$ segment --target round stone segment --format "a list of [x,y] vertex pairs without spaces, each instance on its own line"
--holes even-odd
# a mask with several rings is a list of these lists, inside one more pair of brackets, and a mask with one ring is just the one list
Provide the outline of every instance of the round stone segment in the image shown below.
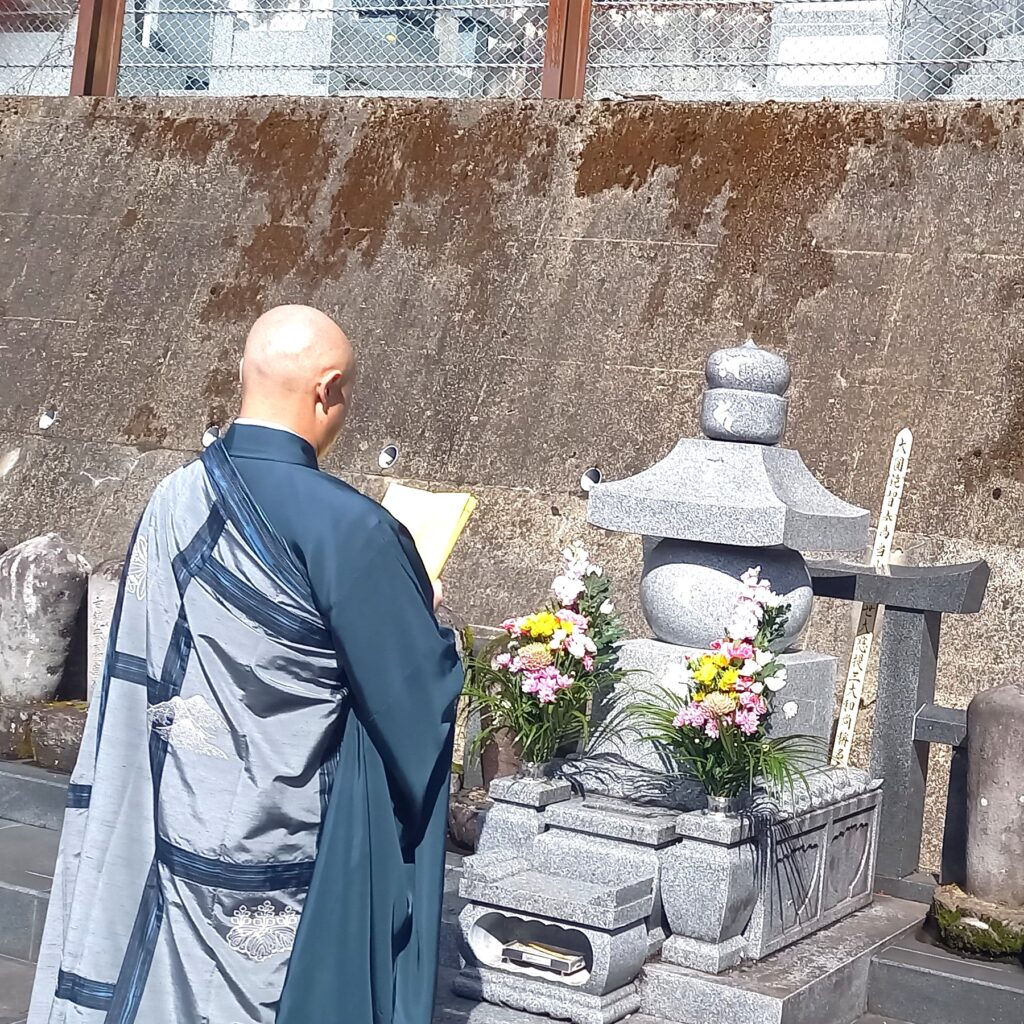
[[709,356],[705,370],[706,378],[710,388],[731,388],[748,391],[767,393],[782,396],[787,392],[791,379],[791,373],[787,362],[781,355],[758,347],[751,339],[742,345],[716,351]]
[[703,649],[722,637],[724,629],[730,620],[743,586],[739,578],[749,569],[759,565],[761,575],[791,608],[784,635],[775,648],[780,652],[793,646],[805,628],[810,616],[813,597],[810,577],[804,560],[798,552],[785,548],[775,548],[754,552],[747,548],[664,539],[646,555],[640,589],[641,608],[656,637],[668,643]]
[[787,399],[775,395],[736,389],[718,388],[705,392],[700,419],[700,430],[706,436],[715,440],[736,441],[772,445],[779,443],[784,436],[787,419]]

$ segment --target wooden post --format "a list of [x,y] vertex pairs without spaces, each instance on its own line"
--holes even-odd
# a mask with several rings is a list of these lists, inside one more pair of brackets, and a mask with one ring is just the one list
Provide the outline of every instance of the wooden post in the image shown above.
[[81,0],[71,79],[71,96],[113,96],[116,91],[125,8],[125,0]]

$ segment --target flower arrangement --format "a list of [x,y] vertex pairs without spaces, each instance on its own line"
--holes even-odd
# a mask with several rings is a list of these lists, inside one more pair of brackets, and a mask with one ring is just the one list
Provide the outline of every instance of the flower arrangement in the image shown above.
[[579,540],[563,552],[563,566],[551,585],[551,598],[540,610],[524,617],[507,619],[502,625],[502,634],[481,656],[470,660],[465,693],[481,714],[482,729],[475,742],[481,746],[501,734],[510,737],[523,762],[540,764],[588,737],[589,715],[595,697],[618,678],[616,646],[622,635],[622,626],[610,596],[611,586],[601,567],[593,563]]
[[[791,608],[772,592],[769,581],[761,579],[759,566],[744,572],[733,618],[723,638],[712,643],[709,651],[671,666],[660,693],[633,705],[630,713],[651,740],[659,744],[702,785],[709,797],[734,798],[750,792],[759,783],[777,792],[802,777],[803,769],[820,761],[821,751],[817,739],[803,736],[767,737],[767,730],[776,697],[786,684],[786,670],[773,651],[780,645]],[[796,709],[787,704],[782,710],[789,718]]]

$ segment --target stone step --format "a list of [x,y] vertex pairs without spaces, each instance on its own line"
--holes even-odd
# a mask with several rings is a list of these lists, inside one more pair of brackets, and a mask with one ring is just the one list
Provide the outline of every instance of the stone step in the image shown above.
[[888,1014],[915,1024],[1018,1024],[1024,1019],[1024,967],[1018,964],[988,963],[966,959],[939,947],[922,936],[908,935],[877,955],[871,964],[868,1008],[870,1012],[884,1016]]
[[870,906],[792,946],[786,948],[760,962],[747,964],[717,976],[661,963],[647,964],[642,987],[641,1013],[681,1024],[822,1024],[853,1024],[867,1010],[869,965],[872,956],[899,937],[919,927],[927,909],[924,905],[878,896]]
[[68,777],[19,761],[0,761],[0,817],[9,821],[56,830],[62,827],[65,807]]
[[891,1016],[881,1016],[869,1013],[861,1017],[856,1024],[911,1024],[911,1022],[903,1021]]
[[0,955],[35,962],[38,952],[57,852],[59,832],[8,820],[0,820]]
[[24,1024],[27,1014],[35,966],[29,963],[0,955],[0,1024]]

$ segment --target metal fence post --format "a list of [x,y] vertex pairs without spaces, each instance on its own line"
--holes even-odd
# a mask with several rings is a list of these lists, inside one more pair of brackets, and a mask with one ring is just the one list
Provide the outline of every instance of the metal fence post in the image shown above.
[[568,16],[565,51],[560,98],[580,100],[584,95],[589,48],[589,43],[592,12],[591,0],[568,0]]
[[126,0],[81,0],[73,61],[70,93],[74,96],[113,96],[116,92]]

